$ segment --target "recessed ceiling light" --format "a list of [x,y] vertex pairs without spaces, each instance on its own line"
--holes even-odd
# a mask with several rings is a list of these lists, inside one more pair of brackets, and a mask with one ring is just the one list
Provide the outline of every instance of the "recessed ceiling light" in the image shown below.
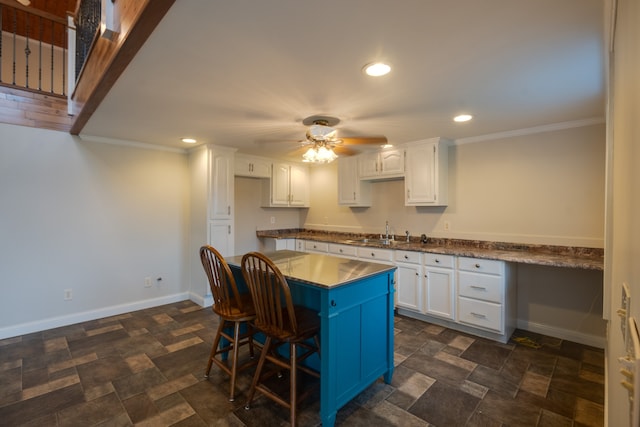
[[382,143],[381,148],[383,148],[384,149],[393,147],[393,144],[387,143],[383,144]]
[[465,122],[470,120],[474,117],[471,115],[466,114],[462,114],[457,116],[452,119],[456,122]]
[[364,71],[367,75],[375,77],[382,76],[388,74],[391,70],[390,65],[380,62],[368,64],[364,67]]
[[181,141],[185,143],[193,144],[197,142],[197,140],[193,138],[182,138]]

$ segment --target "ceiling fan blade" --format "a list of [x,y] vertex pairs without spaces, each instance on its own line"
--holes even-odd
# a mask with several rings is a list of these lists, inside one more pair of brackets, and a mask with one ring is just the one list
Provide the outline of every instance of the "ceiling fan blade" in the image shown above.
[[345,156],[349,156],[357,154],[359,154],[359,152],[344,146],[334,146],[333,148],[335,153],[339,155]]
[[345,145],[382,145],[387,143],[387,138],[384,136],[379,136],[377,137],[341,137]]

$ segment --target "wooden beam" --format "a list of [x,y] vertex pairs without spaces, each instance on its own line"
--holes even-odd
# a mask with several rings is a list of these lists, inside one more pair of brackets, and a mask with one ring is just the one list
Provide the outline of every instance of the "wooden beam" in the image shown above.
[[122,32],[114,42],[98,37],[94,44],[81,73],[78,83],[72,96],[72,103],[75,116],[70,133],[76,135],[80,133],[109,91],[175,1],[176,0],[130,0],[115,2],[119,7]]

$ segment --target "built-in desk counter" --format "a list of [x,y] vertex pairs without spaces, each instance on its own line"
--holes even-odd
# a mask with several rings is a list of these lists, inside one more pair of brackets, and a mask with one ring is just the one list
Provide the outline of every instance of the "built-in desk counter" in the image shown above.
[[[347,259],[326,255],[283,250],[264,254],[275,262],[287,280],[294,302],[316,310],[321,320],[320,342],[321,356],[318,362],[321,374],[321,389],[320,414],[323,426],[333,426],[337,411],[383,375],[385,382],[390,383],[394,367],[393,357],[394,307],[394,266]],[[240,270],[242,256],[226,257],[240,288],[246,288]]]

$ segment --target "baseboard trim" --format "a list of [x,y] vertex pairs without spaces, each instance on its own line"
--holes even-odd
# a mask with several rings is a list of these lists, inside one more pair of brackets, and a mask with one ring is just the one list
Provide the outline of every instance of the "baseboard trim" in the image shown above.
[[0,339],[4,339],[74,324],[144,309],[187,300],[190,296],[188,292],[183,292],[165,296],[139,301],[111,306],[67,315],[54,317],[16,325],[0,328]]
[[203,296],[193,292],[189,292],[189,299],[202,307],[210,307],[213,303],[213,298],[211,294],[210,294]]
[[591,334],[587,334],[575,331],[527,321],[526,320],[518,319],[517,324],[518,329],[520,329],[553,337],[599,348],[604,349],[606,345],[606,337]]

